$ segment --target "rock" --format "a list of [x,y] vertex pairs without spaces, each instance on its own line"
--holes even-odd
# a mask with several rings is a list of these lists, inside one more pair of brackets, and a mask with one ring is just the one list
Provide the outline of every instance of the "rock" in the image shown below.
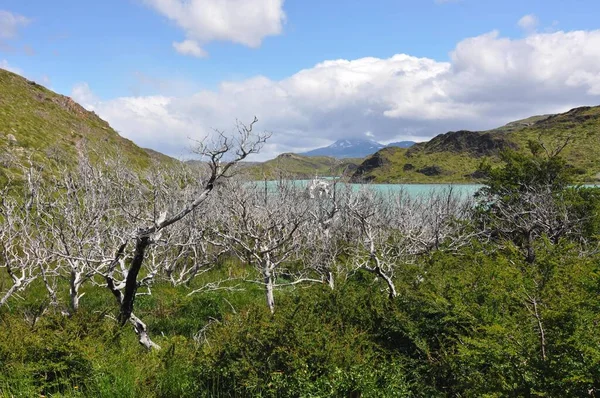
[[426,153],[448,152],[463,153],[468,153],[477,157],[496,155],[502,151],[508,149],[518,149],[516,144],[509,141],[502,135],[483,132],[477,132],[463,130],[439,135],[428,142],[416,145],[407,151],[407,156],[411,156],[418,151],[422,150]]
[[375,169],[379,168],[389,163],[389,161],[382,156],[380,152],[377,152],[371,156],[364,161],[356,170],[351,179],[352,182],[366,182],[373,179],[373,176],[369,176],[365,178],[364,175]]
[[403,171],[411,171],[415,169],[415,166],[412,164],[408,163],[403,166]]
[[11,143],[13,144],[17,144],[17,140],[15,136],[12,134],[8,134],[7,136],[7,140]]
[[418,170],[416,171],[427,176],[436,176],[444,174],[444,171],[440,166],[436,165],[431,165],[433,166],[428,166]]

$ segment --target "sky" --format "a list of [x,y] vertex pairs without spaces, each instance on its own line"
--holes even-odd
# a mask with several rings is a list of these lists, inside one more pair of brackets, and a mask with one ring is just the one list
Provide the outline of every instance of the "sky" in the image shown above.
[[139,144],[179,158],[188,156],[193,142],[217,131],[233,132],[236,121],[249,122],[256,116],[259,121],[255,127],[273,133],[265,148],[253,160],[266,160],[284,152],[299,152],[321,147],[343,138],[371,138],[383,143],[405,140],[423,141],[443,132],[460,129],[483,130],[533,115],[563,112],[580,105],[600,105],[600,1],[594,0],[207,0],[0,0],[0,68],[11,70],[74,99],[109,122],[122,135]]

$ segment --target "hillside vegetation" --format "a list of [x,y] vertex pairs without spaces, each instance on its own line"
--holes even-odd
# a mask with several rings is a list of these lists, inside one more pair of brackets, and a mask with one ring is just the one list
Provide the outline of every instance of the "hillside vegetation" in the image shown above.
[[[509,154],[503,155],[504,166],[490,170],[476,202],[470,202],[449,190],[417,198],[399,191],[383,195],[368,184],[359,189],[340,183],[336,190],[312,196],[284,180],[271,191],[218,173],[218,167],[203,168],[214,173],[204,179],[182,167],[179,174],[158,169],[147,181],[115,168],[82,167],[66,173],[61,190],[52,179],[42,180],[26,205],[9,196],[0,201],[0,397],[292,397],[596,397],[600,391],[600,300],[600,188],[572,187],[571,170],[559,156]],[[129,286],[133,287],[129,312],[122,311]],[[178,219],[181,209],[190,210]]]
[[353,180],[380,183],[421,182],[476,182],[482,175],[477,171],[484,165],[500,165],[500,152],[508,149],[523,153],[529,153],[546,149],[551,152],[569,141],[561,154],[575,173],[577,182],[592,182],[600,180],[600,107],[581,107],[562,114],[537,116],[511,123],[499,128],[483,132],[457,131],[439,135],[427,142],[417,144],[408,149],[394,148],[386,148],[379,151],[364,161],[353,176]]
[[140,167],[147,167],[154,159],[160,162],[171,162],[175,160],[156,152],[140,148],[131,141],[122,137],[104,121],[93,112],[89,112],[70,98],[53,92],[36,83],[0,68],[0,182],[5,182],[9,178],[19,180],[22,175],[22,168],[17,165],[28,164],[30,158],[32,163],[50,173],[54,172],[60,168],[77,164],[78,153],[85,150],[92,157],[96,154],[109,157],[113,157],[117,155],[131,164]]
[[247,167],[245,171],[254,179],[276,179],[280,177],[303,178],[312,178],[316,176],[335,176],[354,172],[363,159],[354,158],[336,159],[332,157],[320,156],[306,156],[290,153],[286,153],[280,155],[274,159],[262,163]]

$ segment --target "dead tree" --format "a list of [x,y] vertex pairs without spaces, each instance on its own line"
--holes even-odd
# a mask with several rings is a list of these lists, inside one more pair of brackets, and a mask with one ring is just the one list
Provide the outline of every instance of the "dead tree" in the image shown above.
[[327,186],[309,186],[308,199],[308,218],[301,231],[302,246],[301,255],[306,269],[311,269],[317,272],[327,283],[332,290],[335,288],[335,278],[343,273],[344,269],[338,260],[344,249],[344,232],[346,221],[344,217],[344,209],[348,200],[352,195],[352,187],[348,184],[337,181],[332,182],[320,181]]
[[393,279],[399,245],[395,244],[396,232],[391,227],[391,223],[389,207],[389,202],[383,195],[379,194],[369,187],[366,187],[357,192],[347,205],[347,211],[353,221],[356,237],[352,241],[349,249],[354,268],[363,269],[374,274],[386,283],[389,297],[394,298],[398,295]]
[[[221,196],[226,204],[222,228],[216,232],[224,239],[229,242],[232,249],[240,259],[253,267],[260,275],[265,290],[267,306],[273,313],[275,309],[274,291],[277,287],[293,285],[304,282],[322,282],[303,275],[294,275],[298,270],[283,268],[285,262],[296,255],[300,247],[299,233],[301,225],[306,221],[307,208],[304,192],[297,189],[290,184],[279,184],[273,189],[267,192],[251,183],[229,185],[226,195]],[[288,275],[289,282],[277,283],[277,277],[284,273]]]
[[35,233],[35,226],[23,205],[13,198],[5,195],[0,202],[0,267],[8,274],[9,287],[0,286],[0,307],[4,306],[12,296],[26,289],[39,275],[38,265],[41,259],[37,258],[29,243],[36,240]]
[[[158,209],[155,205],[151,220],[143,220],[138,217],[133,226],[134,231],[120,234],[124,237],[106,274],[107,285],[118,301],[120,308],[119,320],[122,326],[129,321],[133,322],[136,331],[140,337],[140,343],[148,348],[156,348],[155,344],[148,339],[145,327],[141,322],[137,322],[133,315],[134,304],[137,291],[140,286],[139,276],[149,248],[158,241],[163,230],[178,222],[203,205],[206,200],[215,187],[218,181],[227,176],[230,169],[237,163],[254,153],[258,152],[269,136],[268,134],[255,134],[252,129],[257,121],[256,117],[248,126],[238,122],[237,129],[237,135],[233,138],[228,137],[222,132],[217,131],[215,141],[211,143],[202,142],[198,143],[195,153],[201,156],[208,170],[208,175],[193,192],[187,191],[185,197],[181,197],[181,207],[173,209]],[[128,264],[124,286],[114,280],[114,269],[125,254],[125,249],[133,243],[133,253]],[[173,196],[180,192],[172,192]]]
[[[82,286],[96,275],[102,273],[106,263],[103,251],[110,243],[108,232],[115,221],[114,201],[111,195],[111,188],[101,167],[93,167],[86,156],[80,156],[78,169],[74,171],[65,170],[62,174],[63,178],[57,185],[51,184],[43,188],[45,204],[40,219],[43,229],[48,237],[46,241],[47,249],[56,257],[54,272],[69,282],[69,313],[73,314],[79,310]],[[52,291],[44,274],[47,290],[52,296]]]

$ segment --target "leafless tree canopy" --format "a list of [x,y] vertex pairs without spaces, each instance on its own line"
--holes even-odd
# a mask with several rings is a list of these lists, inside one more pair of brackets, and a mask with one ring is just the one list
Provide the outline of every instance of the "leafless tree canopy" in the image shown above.
[[[256,183],[232,174],[234,165],[260,149],[269,135],[253,133],[255,120],[248,125],[238,124],[234,139],[218,131],[214,142],[199,142],[195,152],[205,161],[198,165],[177,164],[166,168],[157,165],[142,173],[114,158],[95,163],[88,159],[101,157],[81,153],[77,170],[63,170],[56,181],[43,182],[30,166],[24,195],[2,195],[0,211],[0,270],[8,276],[0,287],[0,306],[7,305],[37,279],[45,288],[52,308],[71,316],[79,310],[86,286],[100,286],[109,290],[119,305],[118,322],[132,325],[142,345],[148,349],[161,348],[150,339],[145,323],[134,313],[136,296],[152,293],[152,284],[159,280],[189,289],[189,294],[221,289],[235,290],[248,283],[260,284],[264,289],[267,307],[274,312],[277,289],[292,289],[308,284],[326,284],[332,289],[336,289],[336,280],[345,279],[357,272],[366,271],[390,298],[398,296],[393,279],[420,256],[426,256],[437,250],[458,250],[476,236],[464,226],[473,204],[451,190],[415,197],[403,192],[377,192],[367,185],[359,189],[342,181],[317,181],[311,186],[291,181]],[[232,275],[197,286],[193,281],[221,263],[224,258],[235,262],[241,268]],[[62,289],[68,290],[68,302],[61,303]]]

